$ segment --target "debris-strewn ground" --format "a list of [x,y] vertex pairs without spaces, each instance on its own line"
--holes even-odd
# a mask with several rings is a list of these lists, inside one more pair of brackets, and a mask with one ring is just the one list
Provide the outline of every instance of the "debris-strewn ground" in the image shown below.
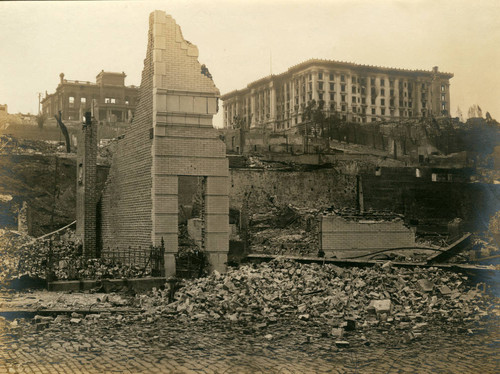
[[106,258],[92,259],[83,259],[82,254],[82,247],[73,230],[67,230],[56,235],[37,239],[12,231],[0,231],[0,244],[2,260],[0,264],[0,286],[7,286],[14,280],[24,277],[53,281],[58,280],[103,279],[120,278],[136,278],[150,275],[150,270],[146,267],[132,264],[122,263],[116,260]]
[[150,315],[172,314],[181,319],[211,321],[223,320],[251,322],[268,324],[280,320],[321,322],[337,328],[366,328],[380,324],[407,329],[415,333],[422,331],[429,322],[442,322],[459,324],[465,321],[477,321],[498,315],[499,311],[495,298],[483,290],[486,286],[477,287],[469,285],[467,276],[451,272],[445,272],[436,268],[420,269],[395,268],[388,263],[380,267],[366,268],[342,268],[329,264],[301,264],[287,260],[280,259],[256,266],[246,265],[223,274],[215,273],[207,277],[188,282],[175,294],[175,301],[169,304],[169,290],[158,291],[152,296],[143,296],[140,302]]

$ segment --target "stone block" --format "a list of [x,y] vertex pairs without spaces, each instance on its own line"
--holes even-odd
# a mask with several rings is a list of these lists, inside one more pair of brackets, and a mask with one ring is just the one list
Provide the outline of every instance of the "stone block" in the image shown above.
[[432,292],[434,287],[434,284],[430,281],[426,279],[420,279],[418,282],[418,284],[422,291],[427,292]]
[[154,207],[155,213],[177,213],[178,209],[178,198],[177,196],[167,195],[155,195],[154,203]]
[[154,183],[154,192],[157,194],[167,194],[178,195],[178,176],[156,176]]
[[208,251],[229,251],[229,234],[227,233],[206,233],[206,239],[205,243],[207,252]]
[[208,177],[207,180],[207,187],[206,194],[209,195],[228,195],[229,191],[229,178],[225,177]]
[[217,112],[217,98],[207,98],[207,103],[208,107],[207,107],[209,115],[210,114],[215,115]]
[[158,94],[155,96],[156,104],[156,111],[161,112],[166,112],[167,110],[167,104],[166,95]]
[[173,213],[171,214],[155,214],[153,223],[154,229],[156,233],[178,233],[178,213]]
[[228,214],[218,215],[206,214],[206,233],[212,233],[216,232],[225,233],[229,236],[229,219]]
[[170,112],[178,112],[180,109],[180,99],[178,95],[172,95],[168,94],[166,98],[167,102],[167,111]]
[[207,98],[205,97],[194,97],[194,112],[196,113],[203,114],[207,114]]
[[205,198],[206,206],[206,210],[208,214],[229,214],[229,197],[227,196],[213,196],[207,195]]
[[227,252],[208,252],[207,255],[209,263],[209,268],[210,272],[217,271],[220,273],[225,273],[227,270]]
[[180,96],[180,102],[179,111],[181,112],[192,113],[194,110],[194,100],[193,96]]

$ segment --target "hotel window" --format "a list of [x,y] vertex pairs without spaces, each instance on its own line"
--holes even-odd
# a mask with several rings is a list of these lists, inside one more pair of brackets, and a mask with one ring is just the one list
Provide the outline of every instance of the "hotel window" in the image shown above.
[[345,82],[345,75],[343,74],[341,74],[340,78],[341,76],[341,82]]
[[384,79],[380,79],[380,84],[381,86],[385,86],[385,80]]
[[446,103],[442,103],[442,110],[446,110]]
[[381,106],[385,106],[385,99],[381,99]]
[[385,108],[381,108],[381,114],[384,115],[385,115]]
[[332,93],[330,93],[330,99],[331,101],[334,100],[334,94]]
[[334,83],[330,83],[330,90],[333,91],[334,91]]
[[311,91],[312,89],[312,85],[311,81],[308,85],[308,90]]
[[320,72],[318,74],[318,79],[321,80],[323,79],[323,74],[324,73]]
[[86,98],[84,97],[81,98],[81,103],[86,103]]
[[370,82],[372,86],[375,85],[375,78],[370,78]]
[[343,102],[347,101],[345,100],[346,96],[346,95],[341,95],[341,101]]
[[332,81],[334,80],[334,75],[335,74],[331,73],[329,75],[329,80]]
[[375,108],[371,108],[371,112],[372,114],[376,114],[376,109]]
[[392,106],[393,108],[394,104],[394,100],[392,99],[390,99],[390,106]]
[[115,98],[111,98],[111,104],[115,104],[116,103],[116,99]]
[[394,89],[391,89],[390,92],[390,96],[394,96]]
[[309,80],[312,80],[312,74],[309,74],[308,77]]
[[394,82],[395,81],[391,80],[388,82],[390,83],[390,87],[394,87]]
[[110,98],[105,98],[105,103],[108,103],[106,104],[110,103],[111,98],[110,100]]
[[323,90],[323,82],[318,82],[318,86],[319,90]]
[[352,84],[355,84],[356,82],[356,77],[353,76],[352,79]]
[[371,104],[374,105],[375,105],[375,99],[373,96],[371,99]]
[[312,93],[309,93],[308,96],[309,101],[312,100]]
[[69,107],[74,107],[75,98],[71,96],[69,98]]
[[322,101],[323,99],[323,94],[319,94],[319,100]]
[[344,92],[346,91],[346,85],[345,84],[341,84],[341,91]]
[[361,98],[361,102],[362,104],[366,104],[366,98],[362,97],[364,98]]
[[352,103],[356,103],[356,97],[353,96],[352,99]]
[[356,87],[354,86],[352,86],[352,93],[355,94],[356,92]]
[[381,89],[381,96],[385,96],[385,89]]
[[342,104],[341,109],[344,113],[346,111],[346,107],[347,106],[343,105]]
[[445,90],[445,86],[443,83],[441,86],[441,91],[444,92]]
[[445,94],[441,94],[441,100],[444,101],[446,100],[446,95]]

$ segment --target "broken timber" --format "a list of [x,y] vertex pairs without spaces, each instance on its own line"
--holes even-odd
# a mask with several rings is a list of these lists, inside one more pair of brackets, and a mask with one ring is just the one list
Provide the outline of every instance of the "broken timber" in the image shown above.
[[385,263],[390,262],[392,266],[401,267],[412,267],[431,268],[429,267],[439,268],[445,270],[457,270],[466,271],[470,270],[489,271],[497,272],[500,271],[484,265],[458,264],[442,263],[431,264],[426,262],[398,262],[383,260],[371,260],[349,259],[339,259],[316,257],[288,256],[267,254],[249,254],[246,259],[250,262],[265,262],[280,258],[292,260],[302,263],[315,263],[324,264],[328,263],[340,266],[353,266],[357,267],[381,265]]
[[470,247],[471,243],[471,233],[467,233],[459,239],[447,247],[443,249],[443,251],[431,256],[427,260],[427,264],[432,264],[441,263],[445,261]]

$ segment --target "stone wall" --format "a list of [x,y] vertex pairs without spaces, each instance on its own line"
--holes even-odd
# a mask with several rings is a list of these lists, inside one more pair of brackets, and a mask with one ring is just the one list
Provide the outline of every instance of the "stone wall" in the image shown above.
[[341,174],[334,169],[323,169],[312,171],[282,171],[259,169],[230,169],[230,207],[236,209],[240,209],[247,198],[252,210],[257,211],[261,208],[265,210],[272,198],[273,204],[291,204],[295,206],[319,209],[334,206],[339,207],[356,207],[356,175]]
[[322,216],[320,226],[320,242],[321,248],[325,253],[326,257],[336,256],[338,258],[343,258],[376,252],[378,250],[411,247],[415,247],[415,230],[406,227],[401,219],[390,221],[353,221],[337,216]]

